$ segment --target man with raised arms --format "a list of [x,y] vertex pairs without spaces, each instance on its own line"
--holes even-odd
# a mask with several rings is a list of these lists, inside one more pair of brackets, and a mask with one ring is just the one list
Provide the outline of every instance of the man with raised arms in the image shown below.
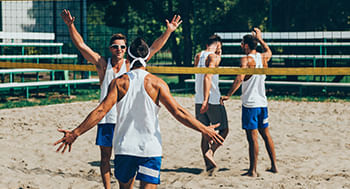
[[[132,63],[130,65],[131,71],[112,81],[109,87],[108,93],[106,97],[87,117],[78,127],[71,131],[65,130],[58,130],[64,134],[64,137],[56,142],[55,145],[60,144],[58,151],[65,152],[67,148],[71,151],[71,146],[77,137],[81,135],[96,125],[116,103],[118,113],[117,124],[114,134],[114,140],[113,144],[115,155],[115,175],[119,182],[120,188],[132,188],[134,183],[135,179],[141,180],[141,188],[156,188],[160,181],[160,173],[162,149],[160,132],[158,122],[158,113],[161,102],[173,116],[184,125],[200,132],[211,141],[215,143],[222,144],[224,139],[213,130],[220,125],[219,124],[208,127],[202,124],[176,102],[171,94],[167,84],[163,80],[156,76],[145,71],[146,61],[150,59],[152,55],[148,46],[140,37],[133,41],[128,50],[128,55],[127,59]],[[178,16],[174,21],[176,28],[181,22]]]

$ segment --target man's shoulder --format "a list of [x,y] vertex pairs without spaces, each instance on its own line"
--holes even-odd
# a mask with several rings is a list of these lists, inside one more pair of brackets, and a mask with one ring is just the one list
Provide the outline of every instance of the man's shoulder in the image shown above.
[[148,83],[153,85],[151,86],[156,86],[158,87],[162,85],[166,84],[166,82],[164,80],[157,76],[150,73],[146,75],[145,80],[146,83],[144,84]]
[[253,65],[254,64],[255,65],[256,64],[254,58],[250,56],[246,55],[246,56],[241,57],[241,65],[245,64],[246,65]]
[[211,62],[217,62],[217,61],[220,57],[220,56],[214,53],[212,53],[208,55],[207,59]]
[[151,73],[148,73],[145,78],[146,79],[148,79],[154,82],[159,81],[164,81],[164,80],[157,76]]

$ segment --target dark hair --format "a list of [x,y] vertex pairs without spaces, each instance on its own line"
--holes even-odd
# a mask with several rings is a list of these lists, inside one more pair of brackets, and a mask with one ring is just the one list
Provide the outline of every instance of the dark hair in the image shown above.
[[244,36],[243,39],[243,44],[248,44],[248,45],[250,49],[251,50],[255,50],[257,47],[258,42],[257,38],[252,35],[248,34]]
[[209,46],[214,43],[217,42],[223,43],[222,42],[221,37],[217,36],[219,35],[213,34],[215,35],[211,35],[208,39],[206,44]]
[[[147,55],[149,51],[149,48],[147,44],[141,37],[137,37],[131,44],[129,48],[131,53],[134,57],[138,57],[145,58]],[[137,68],[142,66],[143,65],[139,62],[137,60],[134,64],[133,68]],[[133,60],[133,58],[132,57],[128,55],[128,58],[131,63]]]
[[109,46],[110,45],[112,45],[115,40],[124,40],[125,42],[125,44],[127,44],[127,40],[126,36],[120,33],[116,33],[118,34],[113,34],[110,40]]

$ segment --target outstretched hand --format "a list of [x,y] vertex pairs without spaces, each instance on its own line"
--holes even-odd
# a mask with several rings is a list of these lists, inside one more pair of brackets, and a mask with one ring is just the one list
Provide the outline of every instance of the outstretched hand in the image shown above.
[[64,133],[64,136],[59,140],[54,143],[54,145],[56,145],[60,143],[63,143],[61,144],[60,145],[56,151],[57,152],[59,152],[62,148],[62,155],[66,150],[68,146],[69,148],[68,150],[70,153],[71,149],[72,143],[75,141],[78,136],[74,133],[72,131],[66,130],[58,129],[58,131]]
[[207,132],[205,133],[204,134],[204,135],[208,140],[209,141],[213,142],[217,144],[222,145],[224,141],[224,138],[215,131],[214,129],[220,126],[220,123],[217,123],[217,124],[206,127]]
[[168,30],[170,30],[172,32],[176,30],[178,26],[182,23],[181,16],[179,15],[174,15],[174,16],[171,22],[170,22],[166,19],[167,26]]
[[75,17],[72,17],[69,10],[64,9],[61,14],[61,16],[63,20],[68,26],[74,23]]

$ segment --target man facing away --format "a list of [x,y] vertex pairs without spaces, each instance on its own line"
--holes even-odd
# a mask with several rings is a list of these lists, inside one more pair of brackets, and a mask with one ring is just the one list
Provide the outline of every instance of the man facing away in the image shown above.
[[128,59],[130,62],[131,71],[112,81],[109,87],[108,94],[104,100],[98,105],[78,127],[71,131],[59,130],[65,134],[63,138],[57,141],[55,144],[62,143],[57,150],[64,152],[68,147],[70,152],[72,143],[76,140],[76,138],[90,129],[103,118],[116,102],[117,103],[118,121],[114,134],[115,170],[115,175],[119,182],[120,188],[133,188],[135,179],[141,180],[141,188],[156,188],[160,181],[160,173],[162,149],[160,132],[158,122],[158,113],[161,103],[165,106],[170,113],[179,121],[186,126],[201,132],[207,139],[221,145],[224,139],[213,130],[220,124],[207,127],[194,118],[191,114],[177,103],[171,94],[168,86],[163,80],[156,76],[145,71],[146,62],[151,57],[149,47],[140,37],[133,41],[128,50]]
[[[86,60],[95,65],[99,78],[101,91],[100,96],[100,103],[106,96],[108,91],[108,87],[111,81],[116,78],[129,71],[129,63],[123,58],[126,51],[126,46],[127,38],[122,34],[113,34],[109,43],[109,50],[113,56],[107,59],[94,51],[88,46],[84,42],[74,25],[75,18],[71,16],[69,10],[64,9],[60,15],[68,27],[71,38],[74,44]],[[101,160],[100,168],[102,180],[105,188],[110,189],[110,161],[112,150],[112,142],[114,130],[116,122],[117,114],[116,106],[114,105],[111,109],[98,124],[96,143],[100,148]],[[167,30],[156,40],[155,40],[150,48],[150,54],[152,56],[163,47],[170,35],[177,27],[179,23],[175,23],[175,19],[180,20],[180,17],[176,18],[174,17],[171,23],[167,22]]]
[[[265,92],[265,81],[266,75],[245,75],[237,75],[232,86],[227,95],[222,97],[222,101],[227,100],[237,91],[242,83],[242,93],[241,97],[242,103],[242,127],[246,132],[247,139],[249,144],[249,154],[250,164],[248,172],[244,175],[255,177],[259,175],[258,174],[256,169],[258,156],[258,131],[263,138],[271,163],[271,168],[267,170],[277,174],[276,159],[274,145],[268,129],[268,119],[267,100]],[[271,50],[262,38],[261,32],[258,28],[254,28],[252,35],[245,35],[241,43],[241,48],[247,56],[241,57],[241,68],[268,68],[268,62],[272,56]],[[257,42],[259,42],[265,52],[263,53],[256,52]]]
[[[208,126],[212,124],[220,123],[220,127],[216,128],[219,132],[220,135],[225,139],[228,134],[228,123],[226,110],[224,106],[220,103],[220,99],[221,95],[219,87],[219,74],[195,74],[195,110],[196,118],[203,124]],[[201,67],[216,68],[219,66],[221,59],[221,50],[222,42],[220,37],[216,35],[213,35],[208,38],[206,45],[206,50],[202,51],[195,56],[194,67]],[[202,136],[201,143],[201,148],[207,171],[211,170],[217,167],[217,165],[213,158],[215,151],[220,147],[216,144],[212,144],[205,138],[207,137]]]

